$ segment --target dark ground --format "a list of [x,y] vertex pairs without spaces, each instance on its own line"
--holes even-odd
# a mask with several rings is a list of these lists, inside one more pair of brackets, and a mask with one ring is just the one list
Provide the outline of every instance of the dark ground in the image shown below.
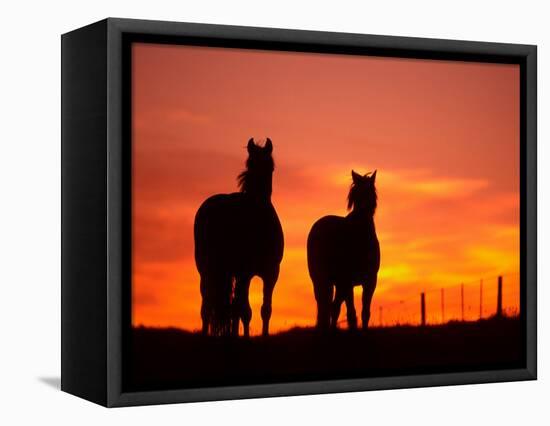
[[145,390],[298,381],[402,375],[514,368],[523,364],[521,324],[517,318],[483,320],[476,322],[459,322],[436,326],[419,327],[407,326],[377,328],[351,333],[344,330],[321,336],[312,328],[299,328],[267,337],[253,337],[249,339],[208,337],[176,329],[133,328],[131,340],[131,358],[128,385],[131,390]]

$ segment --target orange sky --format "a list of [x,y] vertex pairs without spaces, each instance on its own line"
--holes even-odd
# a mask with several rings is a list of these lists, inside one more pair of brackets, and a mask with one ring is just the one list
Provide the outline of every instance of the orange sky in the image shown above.
[[[274,290],[272,331],[314,323],[316,310],[312,286],[307,271],[305,246],[309,228],[318,218],[327,214],[345,215],[351,167],[363,174],[376,168],[379,205],[375,219],[382,255],[378,284],[373,301],[373,324],[380,320],[380,305],[384,323],[418,319],[420,292],[427,291],[428,320],[441,320],[440,288],[445,288],[445,319],[460,316],[460,282],[465,282],[466,318],[479,315],[479,279],[484,277],[484,314],[491,314],[496,302],[496,275],[504,274],[504,307],[518,309],[519,299],[519,66],[509,65],[261,51],[148,44],[133,45],[132,132],[133,156],[133,325],[174,326],[193,330],[200,328],[199,277],[194,264],[192,226],[196,210],[209,195],[237,191],[236,177],[245,165],[247,139],[269,137],[273,140],[275,164],[272,199],[284,227],[285,251],[279,280]],[[260,329],[261,280],[255,279],[251,285],[252,333]]]

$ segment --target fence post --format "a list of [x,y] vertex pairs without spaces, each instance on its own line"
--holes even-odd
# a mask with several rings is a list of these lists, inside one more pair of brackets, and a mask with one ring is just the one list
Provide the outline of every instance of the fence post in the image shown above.
[[500,318],[501,316],[502,318],[502,276],[498,276],[498,283],[497,302],[497,309],[496,316]]
[[425,306],[425,294],[423,291],[421,294],[421,325],[424,326],[426,325]]

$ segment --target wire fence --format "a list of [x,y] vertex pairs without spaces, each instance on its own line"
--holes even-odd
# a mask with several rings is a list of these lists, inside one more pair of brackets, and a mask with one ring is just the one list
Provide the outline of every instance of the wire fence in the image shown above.
[[[401,325],[419,325],[442,324],[451,321],[473,321],[494,316],[512,317],[519,315],[520,297],[519,272],[486,277],[453,285],[443,285],[423,291],[404,299],[392,300],[392,293],[385,293],[377,298],[376,291],[371,306],[371,313],[370,326],[383,327]],[[361,290],[359,286],[355,295],[355,303],[359,314],[361,305]],[[345,315],[341,315],[339,324],[344,326],[347,322]]]

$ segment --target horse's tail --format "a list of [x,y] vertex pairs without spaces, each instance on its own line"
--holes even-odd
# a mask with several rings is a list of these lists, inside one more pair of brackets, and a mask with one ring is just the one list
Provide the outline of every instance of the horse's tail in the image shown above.
[[213,335],[222,336],[227,336],[230,334],[231,326],[231,317],[232,303],[234,291],[234,280],[232,276],[228,276],[220,280],[214,290],[216,294],[216,301],[214,304],[212,323],[213,321]]
[[203,322],[203,333],[218,336],[229,335],[231,323],[231,306],[233,295],[233,280],[229,276],[223,277],[218,277],[212,280],[201,277],[201,284],[205,283],[203,292],[201,287],[201,292],[205,309],[201,309],[201,314]]

